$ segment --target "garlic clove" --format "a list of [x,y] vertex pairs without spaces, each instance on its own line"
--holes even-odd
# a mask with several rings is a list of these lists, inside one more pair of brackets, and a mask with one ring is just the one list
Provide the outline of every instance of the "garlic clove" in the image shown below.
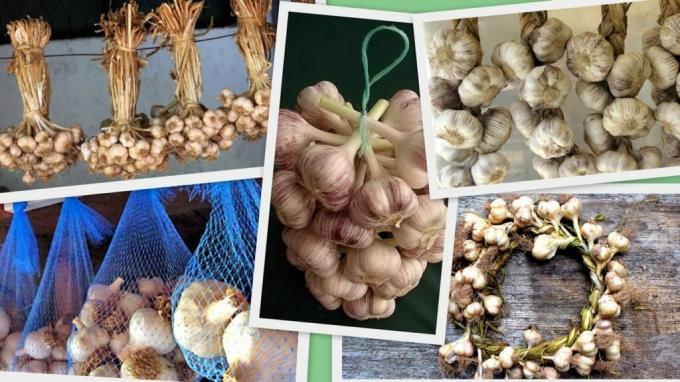
[[304,228],[311,222],[316,206],[316,199],[297,183],[295,172],[284,170],[274,172],[272,183],[272,197],[271,202],[276,211],[277,218],[286,226],[293,228]]
[[526,45],[516,41],[507,41],[500,44],[495,47],[491,58],[492,62],[502,70],[506,78],[511,82],[524,80],[528,75],[534,66],[534,59],[530,48]]
[[466,187],[474,185],[470,171],[467,169],[451,165],[443,167],[440,171],[439,176],[439,181],[440,187],[445,188],[451,188]]
[[680,17],[677,13],[668,17],[662,22],[659,32],[659,41],[664,48],[674,55],[680,55]]
[[563,119],[555,117],[551,117],[541,121],[532,134],[529,140],[529,147],[535,154],[545,159],[557,158],[566,155],[572,148],[574,144],[574,135],[572,130]]
[[601,114],[593,113],[586,116],[583,123],[584,127],[584,138],[586,143],[596,155],[600,155],[606,151],[614,149],[616,144],[615,138],[603,127]]
[[454,81],[439,77],[434,77],[430,79],[429,87],[429,91],[431,103],[434,109],[439,112],[448,109],[456,110],[463,109],[464,107],[458,93],[459,80]]
[[578,80],[575,89],[577,95],[586,108],[600,113],[604,110],[606,106],[612,102],[614,98],[607,89],[607,88],[600,83],[592,83],[580,80]]
[[309,270],[322,277],[326,277],[336,273],[340,264],[339,253],[336,244],[327,239],[317,235],[308,228],[302,229],[295,229],[285,228],[283,232],[282,237],[284,244],[297,255],[298,260]]
[[467,110],[443,110],[436,118],[434,122],[434,129],[435,137],[446,142],[453,148],[462,149],[474,148],[481,142],[483,133],[483,126],[481,122]]
[[475,67],[482,61],[482,50],[479,40],[469,33],[465,31],[453,28],[442,28],[435,32],[427,46],[427,54],[428,60],[433,76],[436,76],[451,80],[462,79]]
[[407,258],[402,258],[401,263],[400,270],[383,284],[372,286],[372,289],[375,294],[386,299],[392,299],[404,296],[417,286],[427,266],[427,262],[421,259]]
[[535,29],[528,38],[528,42],[531,46],[535,56],[541,63],[552,63],[558,61],[564,54],[567,42],[572,38],[573,33],[570,27],[558,19],[550,16],[543,25]]
[[500,153],[481,154],[475,164],[471,167],[470,172],[474,184],[479,185],[494,184],[503,182],[508,174],[510,167],[510,163],[504,155]]
[[490,106],[491,102],[498,94],[502,90],[507,86],[507,80],[501,69],[492,65],[482,65],[474,67],[462,80],[458,88],[459,95],[463,104],[469,107]]
[[520,132],[525,139],[529,139],[533,131],[538,125],[541,119],[539,114],[534,111],[526,102],[519,100],[513,102],[510,108],[510,111],[514,125]]
[[585,32],[572,37],[566,45],[566,64],[569,70],[576,76],[582,80],[590,82],[596,82],[604,80],[613,64],[614,60],[614,50],[612,46],[602,35],[591,32]]
[[349,207],[349,213],[353,221],[358,225],[369,229],[384,230],[390,231],[399,227],[402,221],[415,213],[418,207],[418,199],[416,194],[403,179],[393,176],[385,176],[365,182],[355,193]]
[[322,278],[319,286],[322,291],[329,295],[350,301],[358,299],[365,295],[368,289],[368,285],[363,283],[356,283],[347,278],[342,267],[337,272],[330,276]]
[[613,96],[618,98],[625,97],[636,97],[647,79],[651,76],[652,70],[650,63],[643,53],[636,52],[629,52],[618,55],[607,77],[607,81],[609,89]]
[[571,89],[571,82],[567,74],[558,67],[551,65],[537,66],[531,71],[520,88],[519,93],[520,98],[528,104],[532,108],[536,110],[543,109],[550,109],[559,108],[565,101]]
[[373,285],[379,285],[385,282],[395,275],[400,270],[401,264],[401,256],[396,248],[385,243],[381,240],[376,240],[364,249],[354,249],[348,252],[345,258],[344,274],[350,280],[357,283],[361,283]]
[[583,154],[577,154],[569,156],[561,163],[558,170],[560,177],[579,176],[595,174],[598,172],[595,163],[595,157],[591,154],[585,153]]
[[326,310],[332,311],[337,309],[341,307],[343,300],[340,298],[328,294],[321,289],[321,278],[315,274],[309,271],[305,273],[306,284],[309,291]]
[[560,177],[559,169],[562,162],[562,158],[545,159],[539,156],[535,156],[532,161],[532,165],[534,169],[539,175],[540,179],[549,179],[556,178]]
[[422,121],[421,103],[418,94],[411,90],[406,89],[397,91],[390,99],[389,106],[383,115],[381,121],[397,130],[404,132],[410,132],[423,130]]
[[650,63],[651,69],[650,81],[657,89],[667,89],[673,87],[675,84],[680,67],[680,65],[674,56],[662,47],[658,46],[651,46],[645,50],[645,56]]
[[378,296],[370,290],[363,297],[355,300],[347,301],[343,301],[343,311],[350,317],[362,321],[370,319],[381,319],[389,317],[394,313],[396,307],[396,303],[394,299],[384,299]]
[[481,140],[475,149],[479,152],[483,154],[491,153],[500,150],[503,145],[507,142],[510,137],[513,125],[512,115],[508,109],[502,107],[488,108],[480,117],[479,119],[483,126],[483,131]]

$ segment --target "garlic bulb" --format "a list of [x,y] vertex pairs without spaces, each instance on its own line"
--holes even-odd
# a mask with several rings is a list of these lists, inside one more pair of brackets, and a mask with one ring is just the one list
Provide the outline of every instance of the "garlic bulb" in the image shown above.
[[358,283],[362,283],[375,285],[379,285],[385,282],[395,275],[400,270],[401,264],[401,256],[396,248],[383,242],[382,240],[376,240],[364,249],[355,249],[348,252],[345,259],[344,274],[351,281]]
[[255,382],[263,381],[280,382],[287,382],[295,379],[297,340],[297,333],[293,332],[254,328],[249,326],[249,312],[245,311],[238,314],[226,328],[222,337],[222,343],[225,355],[230,368],[226,373],[224,381]]
[[124,279],[119,277],[113,281],[110,285],[93,284],[89,287],[87,295],[87,301],[100,301],[105,302],[109,300],[112,296],[119,292],[121,288],[124,283]]
[[466,306],[464,310],[463,309],[463,314],[464,318],[468,321],[474,321],[484,316],[485,312],[483,305],[479,301],[474,301]]
[[463,78],[458,88],[459,95],[463,104],[469,107],[485,106],[489,106],[498,93],[507,86],[507,81],[501,69],[495,66],[489,65],[481,65],[475,67],[472,71]]
[[613,136],[630,136],[635,138],[646,136],[655,123],[654,115],[651,109],[641,101],[635,98],[618,98],[605,108],[602,121],[603,127],[606,130]]
[[486,313],[492,316],[496,316],[500,313],[503,302],[501,298],[497,296],[493,295],[483,295],[482,298],[484,308]]
[[504,222],[508,219],[512,219],[513,217],[512,213],[510,213],[506,201],[500,198],[496,198],[488,205],[489,213],[488,219],[490,223],[495,224],[500,224]]
[[85,362],[91,354],[100,348],[109,344],[110,337],[107,331],[100,327],[84,327],[78,319],[74,319],[74,325],[78,328],[70,336],[67,342],[68,353],[74,362]]
[[487,285],[487,279],[485,275],[476,265],[470,265],[462,269],[461,274],[463,282],[470,285],[476,290],[480,290],[484,289]]
[[[165,289],[165,283],[160,278],[153,278],[161,281],[161,285],[157,292],[150,294],[148,292],[144,294],[145,298],[141,295],[124,291],[119,294],[117,302],[117,307],[123,311],[127,317],[131,317],[137,310],[143,307],[147,304],[147,300],[149,299],[153,300],[158,296],[164,293],[162,289]],[[144,278],[138,280],[138,286],[140,293],[144,293]],[[154,279],[145,279],[149,281]]]
[[651,90],[651,97],[653,101],[657,105],[664,102],[677,102],[679,98],[677,90],[677,81],[676,83],[676,87],[672,87],[667,89],[659,89],[653,86]]
[[586,153],[581,154],[577,154],[569,156],[561,163],[558,170],[560,177],[562,177],[589,175],[597,173],[597,169],[595,163],[595,158],[592,154]]
[[593,356],[597,354],[598,349],[595,343],[595,336],[593,331],[587,330],[580,333],[572,347],[572,350],[587,356]]
[[566,372],[570,369],[571,365],[571,358],[573,353],[571,349],[566,346],[562,346],[564,347],[559,348],[551,358],[556,369],[561,372]]
[[623,97],[636,97],[646,80],[650,77],[652,69],[650,64],[644,54],[636,52],[629,52],[618,55],[607,77],[607,81],[610,91],[613,96],[618,98]]
[[118,370],[115,366],[111,365],[103,365],[96,368],[87,375],[91,377],[116,378],[120,378]]
[[510,239],[508,235],[507,227],[504,225],[492,225],[491,227],[487,228],[484,234],[484,240],[487,246],[497,246],[501,251],[508,249],[510,244]]
[[621,357],[621,340],[619,339],[614,339],[611,345],[606,349],[605,354],[607,358],[607,360],[612,361],[619,361]]
[[11,327],[11,323],[9,314],[4,310],[0,307],[0,342],[4,340],[8,335],[10,333]]
[[676,78],[680,69],[680,65],[673,55],[663,48],[659,46],[651,46],[645,50],[645,56],[649,62],[651,67],[651,71],[650,80],[654,86],[659,89],[667,89],[673,87],[676,82]]
[[661,151],[657,148],[652,146],[646,146],[639,149],[638,153],[640,157],[638,160],[638,169],[650,169],[657,168],[661,167],[662,163],[662,155]]
[[396,307],[396,303],[394,299],[383,299],[369,290],[362,298],[343,302],[343,309],[347,316],[362,321],[369,319],[377,319],[386,318],[392,315]]
[[[140,294],[148,299],[152,299],[163,293],[166,288],[165,282],[160,277],[146,278],[143,277],[137,280],[137,286]],[[124,292],[121,294],[125,294],[128,292]],[[133,311],[130,315],[135,312]]]
[[539,123],[541,119],[539,114],[537,113],[524,101],[516,100],[511,104],[510,111],[514,125],[519,131],[525,139],[529,139],[533,131]]
[[319,286],[323,292],[332,296],[351,301],[358,299],[365,295],[368,289],[367,285],[363,283],[357,283],[352,281],[346,277],[343,269],[342,268],[329,277],[322,278]]
[[214,280],[208,279],[194,282],[183,290],[176,307],[173,312],[173,317],[172,321],[174,338],[179,346],[190,351],[200,357],[209,358],[220,356],[222,352],[220,337],[225,327],[237,312],[247,304],[245,298],[240,291],[221,282]]
[[20,352],[35,360],[45,360],[49,358],[52,352],[52,343],[55,339],[54,335],[49,328],[42,328],[40,329],[29,333],[24,340],[23,348]]
[[454,363],[458,357],[468,358],[472,357],[475,353],[475,348],[470,339],[470,332],[466,331],[465,335],[459,339],[451,343],[446,344],[441,346],[438,351],[439,355],[442,356],[447,363]]
[[481,245],[475,241],[467,239],[463,244],[463,255],[465,259],[471,262],[475,261],[479,258],[481,251]]
[[597,312],[600,317],[605,319],[610,318],[618,317],[621,312],[621,307],[611,295],[602,295],[598,300],[598,310]]
[[442,200],[434,200],[430,199],[429,195],[420,195],[418,198],[418,207],[414,214],[404,221],[399,228],[395,229],[392,233],[401,253],[407,257],[418,257],[430,252],[439,251],[443,251],[443,242],[445,234],[447,208]]
[[570,27],[558,19],[549,17],[543,25],[535,29],[528,38],[528,43],[530,44],[536,58],[543,63],[552,63],[557,61],[564,55],[566,44],[572,38],[573,33]]
[[498,151],[508,140],[512,130],[513,120],[509,110],[502,107],[488,108],[480,117],[479,119],[483,126],[483,131],[481,140],[475,149],[479,152],[485,154]]
[[677,14],[675,14],[666,18],[661,26],[659,33],[659,37],[661,45],[667,50],[674,55],[680,55],[680,16]]
[[591,32],[586,32],[572,37],[566,45],[566,64],[569,70],[576,76],[582,80],[590,82],[596,82],[604,80],[613,64],[614,60],[614,50],[612,46],[602,35]]
[[127,379],[135,379],[156,380],[173,381],[180,380],[175,367],[170,360],[157,354],[151,348],[145,348],[138,350],[131,350],[122,356],[122,363],[120,371],[120,377]]
[[516,41],[507,41],[500,44],[495,47],[491,58],[493,64],[500,68],[508,80],[512,82],[525,79],[534,66],[534,59],[530,48],[526,45]]
[[673,102],[665,102],[658,105],[653,116],[659,121],[664,132],[678,138],[680,137],[680,104]]
[[369,229],[384,230],[390,231],[399,227],[402,221],[415,213],[418,207],[418,199],[416,194],[403,179],[393,176],[380,176],[365,183],[356,191],[349,207],[349,214],[353,221],[358,225]]
[[375,234],[373,229],[365,228],[358,225],[351,219],[347,211],[335,212],[328,211],[324,209],[318,209],[315,214],[311,226],[312,231],[318,235],[345,247],[356,248],[366,248],[374,239]]
[[302,117],[311,124],[319,129],[330,130],[341,134],[350,135],[353,129],[350,122],[330,112],[323,109],[319,106],[320,98],[324,96],[341,103],[345,102],[343,97],[334,84],[328,81],[321,81],[314,85],[305,88],[297,95],[297,109]]
[[381,121],[397,130],[404,132],[422,131],[422,117],[420,97],[413,90],[404,89],[396,92],[389,100],[389,106],[382,116]]
[[607,291],[610,293],[615,293],[620,291],[624,288],[626,284],[625,279],[620,276],[614,272],[607,272],[605,279],[605,283],[607,287]]
[[434,109],[439,112],[448,109],[456,110],[464,108],[457,90],[459,85],[458,81],[454,81],[439,77],[434,77],[430,79],[429,86],[429,91],[431,103]]
[[514,358],[514,350],[511,346],[507,346],[503,348],[499,354],[499,360],[501,364],[501,366],[505,369],[509,369],[513,366],[515,361]]
[[448,165],[440,169],[439,178],[439,183],[442,188],[453,188],[473,186],[473,182],[471,174],[469,170],[465,168],[458,167],[453,165]]
[[629,239],[623,235],[618,232],[614,231],[609,234],[607,238],[607,244],[612,248],[615,253],[625,252],[629,249],[631,244]]
[[305,272],[305,278],[307,287],[310,293],[326,310],[336,310],[342,305],[343,299],[328,294],[321,289],[321,278],[315,274],[309,271]]
[[549,179],[556,178],[560,177],[559,169],[562,162],[561,158],[545,159],[539,156],[535,156],[532,160],[532,165],[534,169],[539,175],[541,179]]
[[565,101],[571,89],[571,83],[568,75],[559,68],[552,65],[537,66],[530,72],[519,90],[519,97],[534,109],[550,109],[559,108]]
[[529,327],[523,331],[523,337],[528,346],[531,347],[541,343],[542,339],[542,336],[540,332],[537,328],[533,327]]
[[652,46],[661,46],[660,35],[660,26],[657,25],[648,30],[644,31],[642,35],[642,44],[644,50]]
[[417,286],[427,266],[427,262],[421,259],[403,258],[402,257],[401,262],[400,270],[387,281],[379,285],[373,286],[372,289],[375,294],[386,299],[392,299],[404,296]]
[[480,155],[478,161],[471,167],[470,172],[473,180],[476,185],[494,184],[503,182],[510,169],[510,163],[504,155],[500,153],[492,153]]
[[274,172],[272,183],[272,197],[271,202],[276,210],[276,214],[279,220],[286,226],[293,228],[304,228],[310,223],[316,206],[316,199],[297,183],[295,172],[283,170]]
[[296,253],[298,258],[304,265],[306,269],[311,271],[322,277],[330,276],[336,272],[340,263],[339,259],[340,255],[337,248],[336,244],[327,239],[317,235],[309,229],[292,229],[286,228],[283,232],[282,237],[283,241],[287,248]]
[[583,123],[584,127],[584,138],[586,143],[597,156],[604,152],[615,148],[616,141],[603,126],[602,121],[602,114],[593,113],[586,116]]
[[542,234],[535,238],[532,250],[532,256],[538,260],[548,260],[555,256],[558,249],[563,249],[572,243],[573,239],[550,235]]
[[435,137],[444,141],[454,148],[459,149],[475,148],[481,142],[483,134],[483,125],[476,117],[466,110],[444,110],[435,118],[434,125]]
[[479,40],[469,33],[465,31],[453,28],[443,28],[435,32],[427,47],[427,56],[433,76],[437,76],[451,80],[458,79],[462,79],[476,66],[481,62],[482,56],[482,50]]
[[618,172],[635,170],[638,168],[635,158],[630,155],[625,151],[619,150],[616,151],[610,150],[599,155],[596,162],[597,168],[599,172]]
[[545,159],[557,158],[566,155],[572,148],[574,144],[574,136],[572,130],[563,119],[555,117],[551,117],[542,120],[533,132],[529,140],[529,147],[535,154],[540,156]]
[[578,80],[575,89],[577,95],[586,108],[601,113],[605,108],[609,104],[613,101],[614,97],[609,92],[606,87],[599,83],[592,83],[580,80]]
[[152,348],[157,354],[162,355],[168,354],[176,348],[176,343],[173,337],[172,326],[170,322],[161,317],[159,313],[153,309],[149,308],[143,308],[136,311],[130,319],[129,328],[129,345],[136,349],[147,348]]
[[574,354],[571,359],[571,363],[572,363],[577,373],[582,376],[588,376],[592,372],[592,368],[595,363],[596,357],[594,356],[588,356],[580,354]]
[[478,153],[473,149],[456,149],[443,139],[435,138],[434,141],[434,145],[435,153],[451,165],[454,165],[460,167],[470,167],[475,161],[476,163]]

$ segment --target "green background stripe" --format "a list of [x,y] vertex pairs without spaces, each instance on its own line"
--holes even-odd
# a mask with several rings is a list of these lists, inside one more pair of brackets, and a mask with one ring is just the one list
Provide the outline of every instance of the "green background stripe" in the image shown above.
[[[405,12],[424,12],[498,5],[525,3],[528,1],[496,0],[328,0],[328,5],[376,9]],[[323,335],[310,335],[310,353],[308,371],[308,382],[331,382],[332,360],[331,337]],[[636,181],[636,183],[680,183],[680,177],[668,177]]]

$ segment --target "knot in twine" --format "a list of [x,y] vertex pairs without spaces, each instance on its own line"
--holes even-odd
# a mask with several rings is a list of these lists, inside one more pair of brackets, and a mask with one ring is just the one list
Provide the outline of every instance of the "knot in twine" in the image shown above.
[[[387,26],[383,25],[375,28],[368,32],[364,38],[362,44],[361,56],[365,86],[363,91],[361,107],[361,115],[359,121],[359,129],[361,140],[362,153],[370,152],[372,149],[369,138],[369,133],[366,122],[367,108],[370,97],[370,93],[372,85],[379,81],[389,73],[404,60],[410,48],[410,42],[408,36],[401,30],[394,26]],[[368,58],[368,45],[375,34],[380,31],[387,31],[395,33],[401,37],[404,45],[400,54],[388,65],[372,77],[370,76]]]

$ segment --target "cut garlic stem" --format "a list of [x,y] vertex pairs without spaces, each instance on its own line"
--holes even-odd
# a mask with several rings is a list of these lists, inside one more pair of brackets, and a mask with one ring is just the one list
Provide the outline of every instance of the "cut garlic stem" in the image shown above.
[[[341,117],[354,122],[358,122],[361,117],[361,113],[349,108],[326,97],[322,96],[320,100],[320,107]],[[370,130],[379,134],[393,143],[404,139],[406,135],[381,122],[374,119],[369,116],[365,120],[367,125]]]
[[396,158],[389,156],[377,154],[376,157],[379,163],[384,167],[388,169],[396,169]]

